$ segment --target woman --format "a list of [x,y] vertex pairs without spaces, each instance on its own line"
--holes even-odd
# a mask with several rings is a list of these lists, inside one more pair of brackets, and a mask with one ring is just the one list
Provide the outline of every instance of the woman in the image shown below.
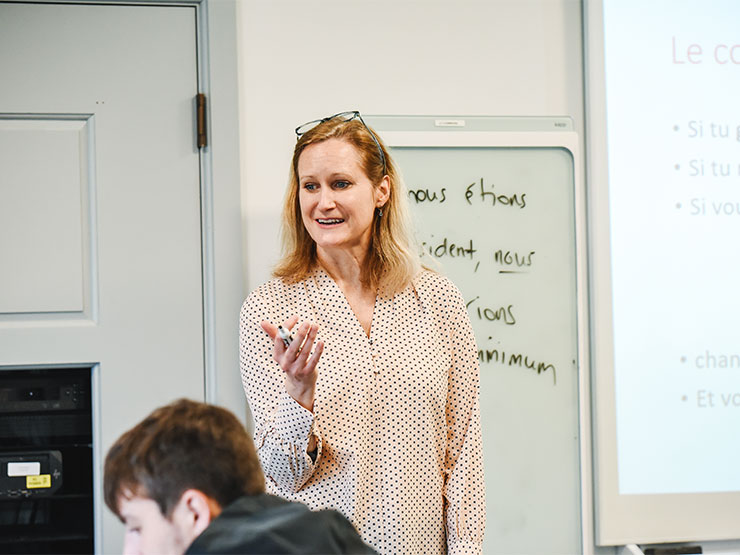
[[[242,306],[240,318],[240,352],[242,381],[256,423],[255,440],[270,493],[308,504],[312,509],[335,507],[352,521],[366,542],[382,553],[480,553],[485,515],[480,429],[477,349],[460,291],[443,276],[421,268],[410,238],[405,195],[398,172],[385,147],[356,112],[346,112],[299,127],[283,214],[284,255],[274,272],[275,278],[254,290]],[[288,329],[293,331],[292,341],[282,340]]]

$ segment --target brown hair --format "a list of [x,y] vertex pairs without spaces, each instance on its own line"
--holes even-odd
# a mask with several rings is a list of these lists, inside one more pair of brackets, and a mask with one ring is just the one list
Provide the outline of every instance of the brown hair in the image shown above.
[[[370,130],[357,118],[350,121],[334,118],[321,123],[300,137],[295,147],[290,170],[288,189],[285,197],[282,219],[283,256],[274,270],[273,275],[289,283],[294,283],[306,278],[316,267],[318,263],[315,243],[307,231],[302,221],[299,195],[298,159],[307,146],[333,138],[347,141],[357,149],[364,172],[374,186],[378,186],[386,174],[390,180],[389,197],[382,209],[382,216],[374,215],[369,252],[361,273],[365,285],[381,289],[387,296],[400,291],[409,284],[421,267],[411,231],[410,219],[405,189],[400,174],[385,145],[375,131],[376,143]],[[385,172],[383,162],[378,147],[382,150],[385,161]]]
[[265,481],[253,443],[243,426],[233,414],[224,408],[184,399],[168,405],[157,409],[133,428],[123,434],[113,445],[106,456],[104,472],[104,498],[108,507],[120,518],[119,498],[134,495],[150,498],[158,504],[163,515],[168,518],[185,490],[198,489],[224,507],[242,495],[255,495],[265,492]]

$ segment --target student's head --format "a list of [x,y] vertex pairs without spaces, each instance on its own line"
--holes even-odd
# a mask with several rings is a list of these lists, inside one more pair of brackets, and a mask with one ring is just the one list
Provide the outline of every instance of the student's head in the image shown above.
[[236,417],[226,409],[198,402],[183,399],[156,410],[117,440],[109,451],[105,461],[104,492],[106,505],[126,524],[124,553],[183,553],[189,545],[227,505],[244,495],[256,495],[264,492],[265,482],[252,440]]
[[320,121],[316,126],[296,130],[300,133],[294,150],[289,175],[289,182],[284,204],[282,221],[284,257],[275,270],[275,275],[291,282],[303,279],[317,266],[317,246],[304,224],[301,206],[301,186],[300,163],[302,154],[310,147],[331,140],[344,142],[351,146],[352,155],[357,159],[364,176],[377,191],[384,191],[376,197],[382,199],[369,208],[374,211],[370,225],[370,242],[363,275],[369,285],[385,287],[390,294],[401,289],[413,278],[420,267],[418,254],[413,246],[407,199],[400,174],[381,138],[365,124],[357,112],[348,112]]

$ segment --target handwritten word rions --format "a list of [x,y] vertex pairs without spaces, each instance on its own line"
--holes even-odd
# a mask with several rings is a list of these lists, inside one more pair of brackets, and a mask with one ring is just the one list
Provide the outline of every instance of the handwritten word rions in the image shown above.
[[480,296],[477,296],[466,303],[466,308],[470,311],[472,311],[472,316],[477,316],[479,320],[483,320],[492,322],[496,322],[500,321],[508,325],[516,325],[516,319],[513,312],[513,305],[509,305],[505,307],[493,308],[482,306],[478,303]]

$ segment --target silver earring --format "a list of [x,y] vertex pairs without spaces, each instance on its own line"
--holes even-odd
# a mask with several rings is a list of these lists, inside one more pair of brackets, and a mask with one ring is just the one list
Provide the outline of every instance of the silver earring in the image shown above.
[[382,217],[383,213],[383,211],[382,207],[378,207],[377,211],[378,213],[378,217]]

